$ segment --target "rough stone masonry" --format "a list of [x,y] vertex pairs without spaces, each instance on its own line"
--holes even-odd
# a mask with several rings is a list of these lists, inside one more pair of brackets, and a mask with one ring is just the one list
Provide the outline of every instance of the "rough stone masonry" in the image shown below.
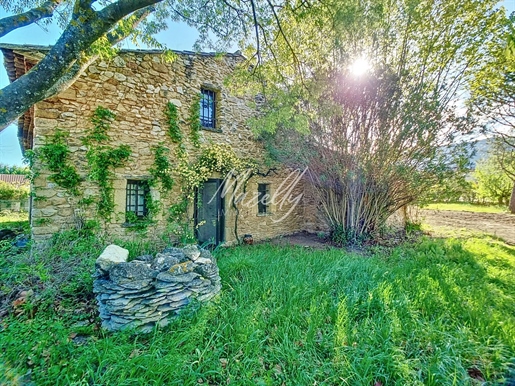
[[220,292],[221,284],[218,267],[215,259],[208,250],[200,249],[194,245],[189,245],[183,248],[167,248],[156,256],[148,255],[139,256],[135,260],[128,262],[128,250],[115,245],[109,245],[97,260],[94,287],[97,298],[103,328],[112,331],[130,328],[145,332],[151,331],[156,325],[163,327],[168,324],[170,318],[176,315],[193,299],[203,302],[211,299]]

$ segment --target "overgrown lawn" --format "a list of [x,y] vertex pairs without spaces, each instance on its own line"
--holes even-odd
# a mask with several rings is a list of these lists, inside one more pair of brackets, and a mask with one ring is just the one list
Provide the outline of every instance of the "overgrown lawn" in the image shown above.
[[[386,385],[477,385],[477,378],[483,378],[493,384],[503,380],[515,358],[515,248],[489,238],[472,238],[468,240],[439,240],[425,239],[413,246],[407,245],[390,250],[378,249],[366,256],[350,254],[338,249],[322,251],[298,247],[258,245],[225,249],[217,253],[223,284],[222,293],[218,300],[197,310],[188,310],[166,328],[147,335],[124,333],[108,334],[98,330],[82,302],[87,298],[82,286],[75,296],[65,296],[51,306],[34,309],[37,305],[27,305],[25,313],[5,317],[1,323],[0,350],[3,360],[0,369],[6,383],[29,380],[39,385],[140,385],[192,385],[196,384],[273,385],[372,385],[376,382]],[[90,271],[96,254],[92,253],[83,258]],[[85,280],[84,273],[76,277]]]

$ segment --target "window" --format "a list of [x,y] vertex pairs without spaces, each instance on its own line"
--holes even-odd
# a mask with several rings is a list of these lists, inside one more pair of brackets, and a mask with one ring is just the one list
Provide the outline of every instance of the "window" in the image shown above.
[[200,119],[202,127],[207,128],[216,128],[216,92],[208,89],[201,89],[200,110]]
[[147,203],[147,196],[149,193],[149,187],[147,181],[135,180],[127,180],[126,197],[126,214],[132,213],[138,218],[144,217],[148,214]]
[[265,214],[269,213],[269,202],[270,198],[269,189],[269,184],[258,184],[258,214]]

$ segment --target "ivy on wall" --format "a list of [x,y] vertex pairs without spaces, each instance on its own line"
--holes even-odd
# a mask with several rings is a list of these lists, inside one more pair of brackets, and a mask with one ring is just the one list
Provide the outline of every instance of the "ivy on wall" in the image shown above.
[[192,142],[195,147],[200,147],[200,131],[202,127],[200,119],[200,106],[201,94],[198,94],[195,98],[190,108],[188,121],[187,121],[190,128],[190,138]]
[[162,143],[153,148],[154,154],[154,162],[149,171],[152,177],[150,181],[150,186],[155,186],[159,183],[163,192],[169,192],[173,187],[174,181],[171,175],[172,166],[168,156],[170,150]]
[[38,157],[47,167],[51,173],[49,179],[66,190],[70,194],[75,195],[79,195],[78,187],[81,182],[81,178],[76,169],[71,163],[69,157],[70,151],[65,139],[69,137],[69,132],[58,129],[56,129],[55,133],[49,137],[47,142],[32,154],[30,163],[34,166],[34,157]]
[[84,144],[88,147],[86,157],[90,169],[89,174],[89,178],[97,183],[99,190],[99,197],[97,203],[97,212],[104,221],[109,221],[114,211],[114,192],[113,181],[115,168],[124,166],[131,154],[131,148],[127,145],[121,145],[115,148],[109,147],[108,142],[110,139],[108,132],[111,126],[111,122],[115,119],[115,114],[106,108],[99,106],[95,111],[91,120],[93,127],[90,133],[83,140]]
[[165,110],[165,114],[167,118],[168,128],[168,134],[172,142],[177,143],[182,143],[182,133],[181,133],[178,121],[178,115],[177,106],[170,102],[168,102]]

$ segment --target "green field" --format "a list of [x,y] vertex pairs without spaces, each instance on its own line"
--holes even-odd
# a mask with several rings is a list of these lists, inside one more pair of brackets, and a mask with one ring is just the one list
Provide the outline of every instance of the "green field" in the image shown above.
[[[0,378],[0,384],[75,385],[315,385],[373,385],[375,381],[385,385],[479,385],[468,373],[492,383],[502,381],[515,359],[515,248],[488,238],[421,240],[413,245],[400,246],[390,250],[376,248],[358,256],[338,249],[323,250],[265,245],[229,248],[217,252],[223,284],[223,291],[217,300],[197,311],[189,310],[164,329],[145,335],[127,332],[110,334],[99,331],[95,304],[91,294],[91,274],[94,260],[104,245],[93,237],[74,238],[69,236],[58,238],[51,248],[32,256],[16,253],[4,243],[0,265],[3,299],[9,298],[9,290],[34,288],[35,296],[17,314],[11,313],[0,321]],[[131,246],[134,255],[150,246]]]
[[466,203],[432,203],[422,207],[422,209],[442,210],[457,211],[464,211],[482,213],[507,213],[508,211],[507,207],[503,206],[489,205],[485,205]]

